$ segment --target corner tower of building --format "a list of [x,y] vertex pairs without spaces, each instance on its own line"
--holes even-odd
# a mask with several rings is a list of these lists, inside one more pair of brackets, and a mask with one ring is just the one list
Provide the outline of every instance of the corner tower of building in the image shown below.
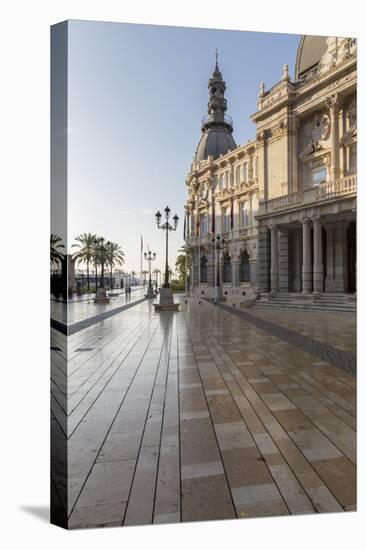
[[209,94],[208,113],[202,120],[202,135],[195,154],[195,162],[207,160],[210,155],[215,159],[231,150],[237,147],[232,135],[233,129],[232,119],[225,114],[227,109],[227,101],[225,97],[226,84],[219,69],[218,62],[218,56],[216,51],[216,62],[214,71],[208,83]]

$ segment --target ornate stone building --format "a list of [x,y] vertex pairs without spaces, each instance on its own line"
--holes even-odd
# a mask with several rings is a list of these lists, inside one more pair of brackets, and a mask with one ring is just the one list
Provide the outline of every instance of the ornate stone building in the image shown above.
[[284,66],[281,80],[267,92],[261,83],[257,111],[250,117],[256,125],[256,138],[244,145],[237,147],[232,136],[233,123],[226,113],[225,85],[217,63],[209,85],[208,115],[202,120],[202,134],[187,180],[188,200],[186,204],[187,227],[186,240],[192,254],[191,292],[197,295],[233,298],[238,304],[259,295],[263,298],[281,293],[296,293],[316,295],[324,293],[356,293],[356,185],[357,179],[356,40],[347,38],[305,36],[301,39],[297,55],[294,81],[289,76],[288,65]]

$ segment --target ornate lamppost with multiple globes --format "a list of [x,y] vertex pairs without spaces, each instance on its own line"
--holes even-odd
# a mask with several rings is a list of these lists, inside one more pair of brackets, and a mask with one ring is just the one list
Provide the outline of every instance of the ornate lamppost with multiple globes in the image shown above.
[[162,214],[158,210],[155,216],[157,227],[165,232],[166,257],[165,266],[165,271],[164,284],[160,292],[159,304],[154,304],[155,310],[178,310],[179,304],[173,302],[173,294],[169,282],[168,248],[168,239],[170,231],[176,231],[178,224],[179,218],[176,213],[173,217],[173,225],[169,222],[170,218],[170,209],[168,206],[164,209],[165,215],[165,222],[161,223]]
[[156,259],[156,255],[155,251],[153,254],[148,248],[148,252],[144,252],[144,257],[147,262],[148,262],[149,270],[149,283],[146,298],[150,299],[155,297],[155,294],[152,286],[151,271],[151,262],[155,260]]

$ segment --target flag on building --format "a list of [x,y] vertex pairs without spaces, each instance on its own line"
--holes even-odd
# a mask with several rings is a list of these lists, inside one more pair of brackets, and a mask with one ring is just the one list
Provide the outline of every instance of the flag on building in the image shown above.
[[142,253],[143,250],[143,238],[141,234],[141,246],[140,249]]
[[234,219],[234,201],[232,196],[231,202],[231,206],[230,221],[230,226],[231,230],[233,229]]
[[211,226],[211,230],[212,234],[215,234],[215,215],[216,217],[215,210],[215,199],[213,191],[212,194],[212,215]]
[[186,239],[186,221],[187,215],[185,212],[184,221],[184,225],[183,236],[184,242]]
[[200,217],[197,211],[196,218],[196,237],[200,236],[199,235],[200,221]]

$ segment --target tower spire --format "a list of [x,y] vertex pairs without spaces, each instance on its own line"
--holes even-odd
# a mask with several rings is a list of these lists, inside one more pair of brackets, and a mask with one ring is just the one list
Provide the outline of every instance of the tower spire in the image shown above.
[[208,115],[203,122],[203,130],[210,126],[217,126],[226,127],[231,132],[233,131],[231,119],[225,115],[227,108],[227,102],[225,96],[226,84],[219,69],[218,62],[218,49],[215,50],[215,69],[208,83],[209,94],[208,109]]
[[229,150],[233,150],[237,147],[232,136],[233,130],[233,123],[231,117],[226,115],[227,103],[225,96],[226,84],[219,69],[218,58],[218,48],[215,51],[215,67],[211,77],[208,82],[209,98],[207,108],[207,114],[202,120],[202,135],[195,154],[195,162],[206,159],[211,156],[215,159],[222,154],[226,154]]

